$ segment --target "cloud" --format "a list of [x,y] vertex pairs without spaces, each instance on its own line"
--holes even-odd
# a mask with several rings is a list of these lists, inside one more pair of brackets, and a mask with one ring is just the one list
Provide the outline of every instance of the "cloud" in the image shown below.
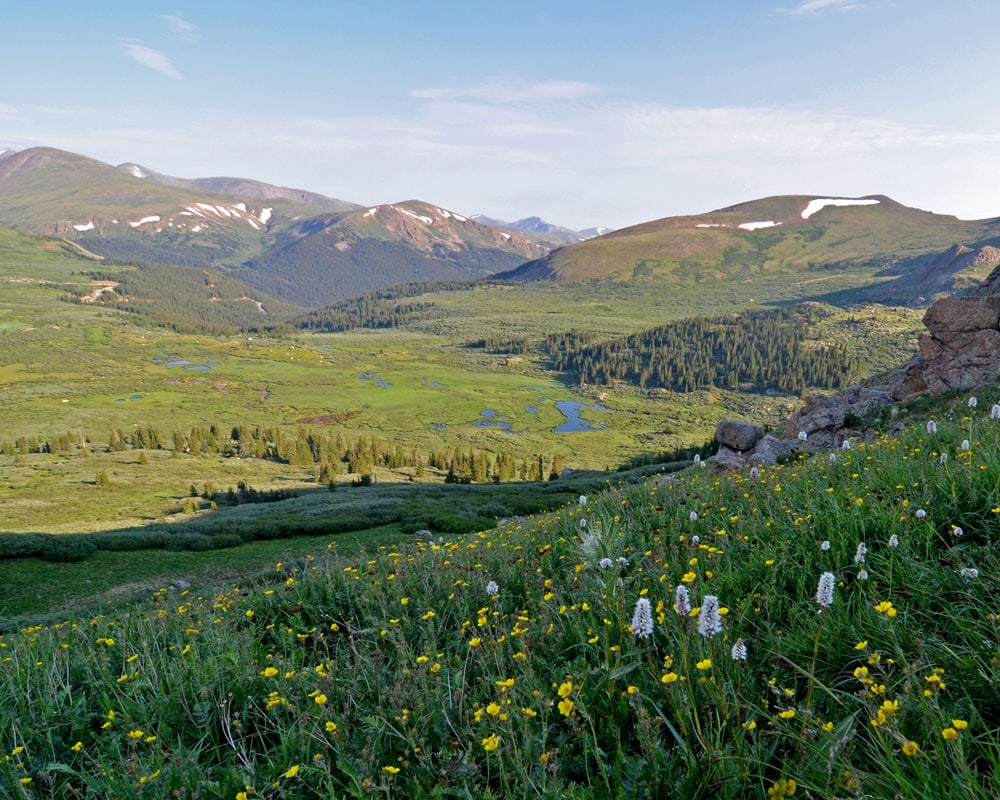
[[789,9],[785,9],[786,13],[797,15],[820,14],[824,13],[854,11],[865,7],[866,3],[859,0],[803,0],[795,6]]
[[160,15],[160,19],[166,23],[173,37],[178,40],[183,42],[192,43],[199,42],[201,35],[200,31],[197,26],[178,16],[177,15]]
[[573,101],[598,93],[598,87],[590,83],[579,81],[550,80],[537,82],[509,81],[491,81],[475,86],[463,88],[428,88],[413,90],[410,94],[414,98],[432,101],[459,101],[463,100],[510,105],[526,104],[530,105],[564,101]]
[[184,79],[182,75],[173,65],[168,57],[160,51],[142,45],[131,43],[124,43],[124,49],[125,55],[136,62],[171,79],[179,80]]

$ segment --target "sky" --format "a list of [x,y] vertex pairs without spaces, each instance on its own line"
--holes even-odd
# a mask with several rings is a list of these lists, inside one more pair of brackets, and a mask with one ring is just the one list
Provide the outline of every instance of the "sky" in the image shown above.
[[113,164],[132,162],[168,175],[189,178],[219,176],[251,178],[368,205],[421,199],[465,215],[482,214],[511,222],[532,215],[569,228],[622,227],[668,216],[699,213],[774,194],[854,197],[882,193],[910,206],[969,219],[1000,217],[1000,85],[995,78],[1000,5],[992,0],[571,0],[485,2],[348,0],[104,2],[41,1],[3,4],[0,76],[0,148],[56,147]]

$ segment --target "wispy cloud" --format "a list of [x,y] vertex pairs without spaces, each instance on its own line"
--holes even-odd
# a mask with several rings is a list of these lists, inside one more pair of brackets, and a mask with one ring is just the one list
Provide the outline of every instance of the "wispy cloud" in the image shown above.
[[785,9],[786,13],[797,15],[805,15],[854,11],[863,8],[871,3],[862,2],[862,0],[803,0],[793,7]]
[[160,19],[166,23],[173,37],[178,40],[189,43],[199,42],[201,35],[199,28],[192,23],[178,16],[165,14],[160,16]]
[[175,68],[170,60],[164,53],[140,44],[130,43],[124,43],[124,49],[125,55],[141,65],[172,79],[179,80],[183,78],[182,74]]
[[573,101],[598,93],[598,87],[590,83],[579,81],[550,80],[534,82],[512,81],[492,81],[469,87],[459,88],[428,88],[413,90],[411,96],[418,99],[433,101],[475,101],[500,104],[534,104],[563,101]]

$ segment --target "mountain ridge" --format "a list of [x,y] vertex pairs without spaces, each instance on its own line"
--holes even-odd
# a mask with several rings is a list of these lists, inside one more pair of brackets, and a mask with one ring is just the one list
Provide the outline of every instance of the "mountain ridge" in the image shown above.
[[[485,276],[544,255],[550,249],[519,235],[480,225],[459,214],[420,200],[369,207],[242,178],[176,179],[128,162],[115,168],[95,159],[44,146],[10,154],[0,159],[0,223],[24,233],[65,238],[100,256],[120,260],[183,265],[221,270],[260,290],[301,306],[327,303],[348,295],[395,284]],[[295,278],[293,273],[312,273],[312,278]],[[321,241],[306,243],[310,236],[323,236]],[[279,285],[266,284],[273,277]]]
[[[942,280],[926,271],[927,258],[937,258],[958,244],[973,251],[1000,242],[1000,219],[969,221],[905,206],[882,194],[851,198],[816,195],[780,195],[746,202],[700,214],[668,217],[617,230],[594,240],[563,246],[542,258],[496,277],[511,280],[549,280],[569,284],[593,280],[630,281],[640,279],[671,281],[750,280],[761,274],[831,266],[882,271],[882,277],[903,278],[923,267],[925,280],[936,283],[931,294],[950,291],[958,284],[985,277],[983,262],[948,262],[955,272],[972,269],[968,276]],[[925,292],[903,292],[914,300]]]

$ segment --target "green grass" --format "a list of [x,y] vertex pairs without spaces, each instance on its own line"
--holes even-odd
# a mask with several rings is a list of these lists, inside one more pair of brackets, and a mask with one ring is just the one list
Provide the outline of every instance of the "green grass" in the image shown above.
[[[320,796],[465,797],[997,797],[1000,760],[1000,656],[993,599],[1000,562],[994,542],[1000,530],[1000,422],[989,418],[995,387],[971,410],[964,397],[897,409],[903,433],[769,469],[718,476],[701,469],[589,494],[554,513],[442,542],[385,543],[360,554],[317,546],[310,555],[279,559],[255,577],[213,589],[162,590],[130,609],[81,614],[0,637],[1,788],[11,797],[168,796],[307,798]],[[641,638],[633,628],[640,599],[650,601],[651,631]],[[723,607],[717,633],[703,635],[711,595]],[[818,602],[818,584],[826,571],[833,574],[832,602]],[[696,610],[681,617],[674,608],[682,585]],[[746,660],[731,657],[738,641],[746,647]]]

